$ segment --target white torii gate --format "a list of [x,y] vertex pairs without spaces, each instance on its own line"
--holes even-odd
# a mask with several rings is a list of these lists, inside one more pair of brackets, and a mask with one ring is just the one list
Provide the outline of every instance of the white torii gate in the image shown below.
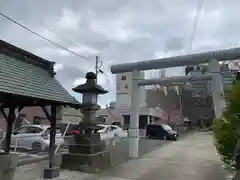
[[[217,118],[221,117],[223,110],[225,107],[225,100],[220,97],[223,92],[223,87],[222,76],[220,73],[220,66],[219,61],[225,61],[239,59],[240,57],[240,48],[234,48],[218,51],[214,51],[202,53],[172,57],[139,62],[122,64],[114,65],[111,68],[111,72],[114,74],[128,72],[132,72],[132,82],[131,105],[130,130],[130,144],[129,153],[130,157],[134,158],[138,158],[138,151],[139,129],[139,106],[140,86],[157,84],[162,85],[177,82],[184,82],[198,80],[211,80],[215,117]],[[146,70],[168,68],[173,67],[177,67],[189,65],[197,65],[203,63],[208,63],[208,67],[210,74],[195,76],[188,76],[174,77],[162,79],[148,79],[144,80],[140,79],[140,71]]]

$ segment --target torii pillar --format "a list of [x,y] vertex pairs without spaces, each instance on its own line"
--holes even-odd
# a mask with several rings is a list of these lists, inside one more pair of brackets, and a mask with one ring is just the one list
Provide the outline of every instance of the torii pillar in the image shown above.
[[140,77],[140,71],[135,70],[133,71],[132,72],[132,79],[131,98],[130,106],[131,110],[130,121],[129,142],[129,156],[132,158],[137,158],[139,149],[138,150],[139,136],[139,119],[140,101],[139,103],[140,95],[140,87],[138,83],[138,81]]
[[209,72],[213,74],[211,85],[213,101],[214,106],[215,118],[219,118],[221,117],[224,110],[226,106],[226,104],[225,100],[222,95],[224,95],[223,80],[223,78],[220,72],[220,65],[218,60],[214,59],[208,63],[208,66]]

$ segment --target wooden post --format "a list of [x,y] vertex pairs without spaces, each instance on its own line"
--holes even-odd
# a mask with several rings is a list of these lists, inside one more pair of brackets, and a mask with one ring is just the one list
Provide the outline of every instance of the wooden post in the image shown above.
[[5,153],[9,153],[10,151],[11,141],[11,137],[13,124],[15,120],[15,109],[14,107],[10,107],[9,110],[9,112],[6,120],[7,122],[7,131],[5,141],[4,147],[4,151]]
[[52,105],[51,108],[50,124],[51,125],[50,138],[49,154],[49,168],[52,168],[53,167],[53,163],[55,148],[55,144],[56,128],[56,105]]

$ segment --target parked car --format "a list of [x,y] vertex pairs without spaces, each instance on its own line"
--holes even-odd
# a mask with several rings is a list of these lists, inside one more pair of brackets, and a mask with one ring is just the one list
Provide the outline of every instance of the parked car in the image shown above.
[[[13,129],[11,140],[11,147],[15,147],[24,149],[36,151],[38,152],[49,148],[50,142],[50,126],[48,125],[26,125],[14,130]],[[55,141],[56,145],[63,144],[64,142],[59,128],[57,128],[56,131],[56,136]],[[4,141],[4,139],[2,143],[3,145]]]
[[[107,125],[101,124],[97,124],[97,132],[100,133],[101,140],[104,140],[116,138],[123,138],[127,137],[127,131],[124,130],[118,126],[114,125]],[[75,135],[79,134],[79,129],[75,130],[74,129],[74,133]]]
[[170,140],[177,140],[179,136],[180,135],[169,126],[170,125],[164,124],[149,124],[148,126],[147,124],[146,132],[146,136],[148,139],[157,138],[155,139]]
[[114,133],[114,136],[117,137],[123,138],[127,138],[128,134],[126,130],[124,130],[120,127],[117,125],[110,125],[111,129]]
[[122,126],[121,122],[115,122],[117,121],[114,122],[110,125],[115,125],[122,128]]
[[97,125],[99,129],[98,131],[100,134],[101,140],[113,139],[115,136],[115,132],[114,134],[113,128],[110,127],[112,126],[99,124]]
[[127,137],[127,133],[121,128],[119,126],[113,125],[106,125],[98,124],[97,126],[101,128],[98,131],[100,134],[102,140],[117,138],[122,138]]
[[66,123],[62,123],[60,124],[60,128],[62,135],[63,135],[67,127],[68,126],[68,128],[66,132],[65,136],[70,136],[76,134],[79,128],[79,124],[69,124],[69,127],[68,124]]

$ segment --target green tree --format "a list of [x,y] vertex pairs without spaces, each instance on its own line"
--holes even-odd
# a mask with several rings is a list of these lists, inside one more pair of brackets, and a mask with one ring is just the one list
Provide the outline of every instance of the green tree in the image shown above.
[[235,158],[235,151],[238,140],[240,133],[240,117],[239,119],[240,111],[240,82],[236,81],[229,92],[225,93],[226,103],[227,101],[227,106],[223,114],[223,117],[214,121],[213,129],[215,137],[215,142],[217,150],[222,157],[223,161],[229,166],[232,166]]

